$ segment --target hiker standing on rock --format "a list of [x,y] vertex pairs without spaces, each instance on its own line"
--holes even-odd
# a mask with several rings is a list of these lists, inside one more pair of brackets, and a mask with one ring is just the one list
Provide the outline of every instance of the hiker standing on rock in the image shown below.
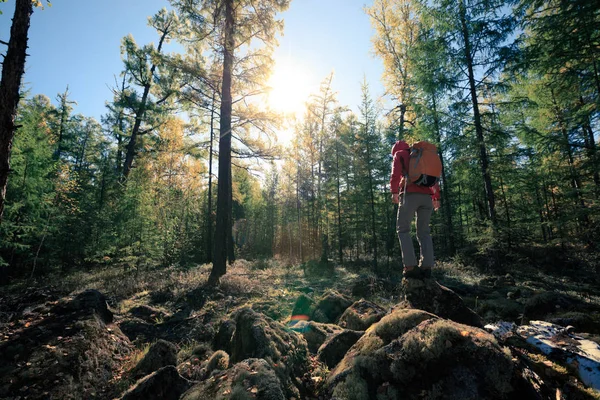
[[[396,228],[401,248],[404,267],[403,274],[405,278],[430,278],[434,262],[433,245],[430,233],[430,221],[433,209],[438,210],[440,206],[440,194],[438,181],[441,174],[441,163],[435,146],[427,142],[419,142],[410,147],[405,141],[401,140],[395,143],[392,149],[393,162],[390,183],[393,203],[399,204]],[[411,224],[416,213],[417,238],[420,245],[420,269],[416,258],[412,239],[410,234]]]

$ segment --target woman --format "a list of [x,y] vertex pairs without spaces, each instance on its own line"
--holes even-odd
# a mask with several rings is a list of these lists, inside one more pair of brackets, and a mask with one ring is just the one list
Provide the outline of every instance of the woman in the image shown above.
[[[406,142],[401,140],[396,142],[392,149],[393,162],[390,183],[393,203],[399,204],[396,228],[401,247],[404,267],[403,274],[405,278],[430,278],[434,262],[433,245],[429,225],[433,209],[438,210],[440,205],[439,187],[438,183],[431,187],[417,185],[408,181],[407,177],[408,173],[410,156],[410,148]],[[420,264],[416,258],[413,243],[410,233],[412,220],[416,214],[417,237],[420,247]]]

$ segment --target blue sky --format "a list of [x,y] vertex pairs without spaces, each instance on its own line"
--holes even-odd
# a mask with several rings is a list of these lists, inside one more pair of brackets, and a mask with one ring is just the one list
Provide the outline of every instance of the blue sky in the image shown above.
[[[157,41],[157,35],[147,25],[147,17],[164,7],[168,7],[168,0],[53,0],[51,8],[36,9],[32,17],[25,81],[32,94],[45,94],[54,101],[57,94],[63,92],[68,84],[72,100],[76,101],[75,112],[98,118],[105,112],[104,103],[113,98],[110,90],[122,69],[120,54],[120,40],[128,34],[132,34],[139,45]],[[285,58],[302,68],[306,73],[311,87],[318,88],[318,84],[334,69],[335,75],[333,84],[341,104],[356,110],[360,99],[360,85],[365,75],[370,86],[372,95],[378,98],[383,92],[380,80],[382,63],[372,55],[371,42],[372,31],[368,17],[364,14],[363,9],[368,0],[292,0],[289,10],[282,14],[285,24],[284,36],[279,39],[280,45],[275,54],[277,58]],[[8,41],[15,0],[0,4],[0,40]]]

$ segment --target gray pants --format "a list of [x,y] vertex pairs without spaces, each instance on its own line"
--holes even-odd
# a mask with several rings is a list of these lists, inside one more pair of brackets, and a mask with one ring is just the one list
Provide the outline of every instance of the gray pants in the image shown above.
[[410,234],[412,221],[416,213],[417,238],[420,245],[420,267],[431,268],[434,264],[433,245],[430,233],[430,221],[433,208],[431,196],[429,194],[415,193],[409,193],[405,195],[401,195],[397,218],[397,232],[401,247],[404,266],[418,266],[416,258],[412,239]]

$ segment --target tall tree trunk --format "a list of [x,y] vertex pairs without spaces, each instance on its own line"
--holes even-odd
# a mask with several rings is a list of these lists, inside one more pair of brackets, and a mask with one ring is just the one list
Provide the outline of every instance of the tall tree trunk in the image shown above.
[[[547,188],[548,184],[544,181],[542,183],[542,193],[545,207],[546,215],[546,220],[549,222],[556,220],[556,214],[553,219],[552,213],[552,209],[550,207],[550,203],[548,197],[548,192]],[[554,239],[554,230],[552,225],[548,223],[547,229],[548,235],[550,240]]]
[[16,0],[15,10],[11,30],[11,34],[8,44],[8,48],[2,66],[2,77],[0,83],[0,223],[1,223],[5,204],[7,183],[10,170],[10,159],[14,135],[17,128],[14,123],[16,116],[18,103],[20,99],[19,91],[24,70],[28,37],[28,31],[30,24],[30,19],[33,12],[33,5],[31,0]]
[[438,148],[438,154],[440,158],[442,166],[442,175],[443,189],[440,193],[446,221],[447,232],[450,234],[444,235],[448,238],[449,252],[451,255],[455,255],[456,249],[454,238],[454,231],[452,217],[452,208],[450,202],[450,195],[449,191],[450,185],[449,179],[446,173],[445,160],[444,162],[442,143],[441,130],[439,120],[439,115],[437,111],[437,104],[435,96],[432,94],[432,99],[434,123],[434,127],[436,135],[436,139]]
[[[146,111],[148,98],[153,78],[154,73],[156,69],[156,65],[154,62],[150,68],[148,80],[145,85],[139,107],[135,114],[135,121],[129,142],[126,147],[126,154],[123,169],[123,178],[127,178],[131,170],[133,161],[137,148],[137,140],[140,133],[141,124],[144,118]],[[157,53],[161,53],[162,46],[169,32],[167,28],[161,35],[157,48]]]
[[233,52],[235,47],[234,34],[234,15],[233,0],[224,0],[225,14],[225,33],[223,53],[223,69],[220,114],[219,164],[218,177],[217,210],[216,220],[215,243],[213,258],[213,267],[208,281],[208,285],[216,285],[221,276],[225,275],[228,245],[230,231],[232,207],[231,196],[231,135],[232,99],[231,91],[233,62]]
[[581,209],[581,217],[576,219],[581,221],[584,227],[589,227],[589,220],[587,214],[586,205],[581,192],[581,181],[575,166],[575,162],[568,134],[566,123],[563,117],[562,112],[556,100],[554,89],[551,89],[552,100],[555,114],[559,127],[562,136],[564,149],[567,154],[569,169],[571,180],[571,186],[575,194],[575,205]]
[[399,108],[400,112],[400,118],[398,130],[398,139],[400,140],[404,140],[404,126],[405,122],[406,106],[405,104],[400,104],[400,105],[396,107]]
[[[367,157],[368,178],[369,186],[370,205],[371,211],[371,221],[372,243],[373,261],[373,265],[376,270],[377,267],[378,254],[377,251],[377,241],[376,226],[375,201],[373,179],[373,172],[370,164],[371,158],[371,150],[367,139],[366,143]],[[365,130],[369,129],[366,125]],[[365,132],[365,137],[367,136],[367,132]]]
[[228,186],[229,194],[229,221],[227,225],[227,239],[228,237],[227,246],[227,259],[229,264],[235,263],[235,253],[234,246],[235,242],[233,236],[233,226],[232,205],[233,201],[232,192],[232,170],[230,162],[229,175],[229,182]]
[[485,144],[477,94],[474,71],[474,64],[469,32],[466,19],[466,8],[463,0],[460,0],[459,7],[459,14],[465,48],[464,51],[466,67],[467,67],[470,92],[472,101],[474,121],[480,156],[480,164],[484,183],[488,206],[489,217],[495,227],[497,223],[495,207],[495,200],[489,168],[489,163],[486,146]]
[[500,177],[500,186],[502,197],[502,202],[504,203],[504,207],[506,211],[506,221],[507,225],[508,233],[506,240],[507,240],[508,246],[510,249],[512,246],[512,239],[511,241],[512,236],[510,232],[511,228],[510,208],[507,197],[504,187],[504,183],[501,175]]
[[338,257],[340,265],[343,265],[343,257],[342,236],[341,213],[341,204],[340,181],[339,158],[339,139],[337,136],[337,129],[336,132],[336,181],[337,211],[337,221],[338,251]]
[[209,156],[208,186],[207,212],[206,221],[206,243],[207,261],[212,263],[213,257],[213,244],[212,240],[213,228],[212,203],[212,177],[213,155],[214,132],[215,96],[215,91],[213,91],[212,101],[211,106],[210,129]]
[[299,193],[300,179],[300,162],[298,159],[297,166],[296,189],[296,197],[297,219],[298,228],[299,248],[299,257],[302,263],[304,263],[303,244],[302,226],[301,219],[301,206]]
[[600,169],[597,150],[595,140],[595,135],[588,117],[584,124],[584,136],[587,136],[587,140],[588,144],[587,149],[587,155],[590,162],[592,166],[592,170],[595,187],[596,198],[600,198]]
[[543,205],[542,205],[540,196],[539,191],[539,187],[535,184],[536,203],[537,201],[539,220],[540,218],[540,225],[543,241],[545,243],[547,243],[547,237],[545,224],[543,210]]

